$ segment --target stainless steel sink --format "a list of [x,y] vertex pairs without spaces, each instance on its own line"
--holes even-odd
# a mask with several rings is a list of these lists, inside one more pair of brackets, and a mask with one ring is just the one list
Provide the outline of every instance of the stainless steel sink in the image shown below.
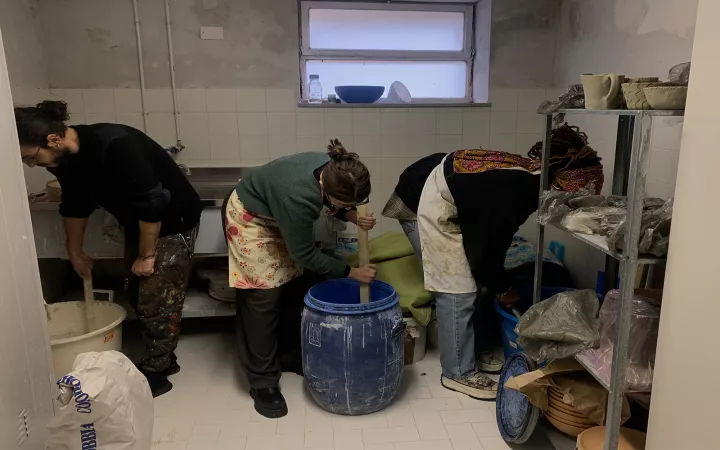
[[190,168],[190,174],[186,176],[200,196],[204,206],[221,206],[222,202],[227,195],[236,185],[238,181],[249,172],[250,168]]

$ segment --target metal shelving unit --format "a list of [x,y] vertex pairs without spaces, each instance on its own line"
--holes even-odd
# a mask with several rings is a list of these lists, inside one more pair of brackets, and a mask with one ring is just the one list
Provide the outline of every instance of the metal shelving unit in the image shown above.
[[[627,355],[635,278],[638,265],[663,263],[664,259],[639,257],[638,247],[645,190],[647,164],[653,117],[685,116],[683,111],[637,110],[605,110],[563,109],[553,114],[618,115],[618,126],[613,177],[612,194],[628,196],[628,211],[626,226],[627,232],[624,237],[624,253],[619,253],[609,249],[604,237],[583,235],[569,232],[558,225],[553,225],[592,247],[606,254],[604,292],[611,290],[620,274],[620,300],[618,304],[618,327],[614,345],[611,375],[609,383],[600,376],[592,365],[580,355],[575,358],[610,392],[606,420],[607,428],[603,450],[617,450],[623,398],[627,393],[626,382]],[[546,115],[541,171],[541,191],[539,205],[542,206],[542,193],[548,189],[548,167],[549,154],[546,150],[550,142],[554,115]],[[545,225],[537,224],[537,255],[534,285],[534,303],[540,300],[543,254],[545,246]]]

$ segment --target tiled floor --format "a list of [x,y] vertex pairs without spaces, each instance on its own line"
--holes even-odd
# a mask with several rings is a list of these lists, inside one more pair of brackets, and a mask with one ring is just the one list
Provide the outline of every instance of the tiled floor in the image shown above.
[[[497,450],[509,448],[500,437],[495,422],[495,403],[476,401],[445,389],[439,384],[440,368],[437,355],[430,352],[422,362],[406,367],[403,384],[394,402],[386,410],[367,416],[350,417],[331,414],[317,407],[305,389],[302,377],[292,374],[283,374],[281,384],[289,406],[289,415],[280,419],[266,419],[254,412],[247,388],[240,379],[233,339],[229,333],[184,335],[177,353],[183,371],[170,378],[175,386],[172,391],[156,400],[153,450],[299,450],[304,449],[327,450]],[[544,438],[538,442],[518,447],[526,450],[553,450]]]

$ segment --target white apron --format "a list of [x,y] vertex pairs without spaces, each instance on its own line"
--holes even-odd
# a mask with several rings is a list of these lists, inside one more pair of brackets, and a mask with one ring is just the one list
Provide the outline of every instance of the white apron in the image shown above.
[[445,178],[443,168],[446,156],[440,164],[432,171],[423,188],[419,204],[417,216],[421,247],[425,289],[432,292],[453,293],[457,294],[476,292],[477,286],[471,272],[469,264],[463,246],[463,238],[459,226],[456,222],[458,217],[456,208]]

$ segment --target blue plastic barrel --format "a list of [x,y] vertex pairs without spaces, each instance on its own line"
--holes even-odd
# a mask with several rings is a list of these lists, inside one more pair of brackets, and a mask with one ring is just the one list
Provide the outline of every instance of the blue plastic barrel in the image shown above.
[[337,279],[318,284],[311,288],[306,296],[302,320],[302,346],[305,380],[312,396],[320,407],[335,414],[358,415],[373,413],[386,407],[394,398],[402,379],[404,360],[404,324],[397,294],[391,285],[378,281],[370,284],[371,302],[364,304],[360,303],[358,282],[350,279]]
[[[502,337],[502,342],[506,360],[514,353],[522,352],[522,348],[518,346],[516,341],[518,336],[515,332],[515,328],[520,320],[513,315],[512,311],[507,309],[499,302],[495,301],[495,307],[496,311],[500,316],[500,321]],[[527,305],[523,310],[527,310],[532,303],[533,289],[529,287],[525,289],[519,289],[516,291],[519,297],[517,305]],[[573,289],[562,287],[541,287],[541,300],[547,299],[559,293]]]

